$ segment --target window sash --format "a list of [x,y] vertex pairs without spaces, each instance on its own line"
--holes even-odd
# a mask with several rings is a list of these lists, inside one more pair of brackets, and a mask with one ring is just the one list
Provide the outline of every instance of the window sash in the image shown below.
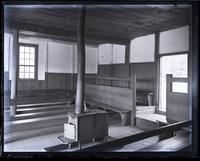
[[18,78],[21,79],[36,79],[36,58],[37,46],[29,44],[20,44],[19,47],[19,73]]

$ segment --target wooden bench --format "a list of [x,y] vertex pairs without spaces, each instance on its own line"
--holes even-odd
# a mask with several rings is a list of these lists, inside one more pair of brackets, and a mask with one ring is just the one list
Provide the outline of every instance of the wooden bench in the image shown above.
[[44,90],[25,90],[17,91],[17,103],[18,105],[29,104],[46,103],[63,102],[69,104],[75,100],[74,96],[72,91],[66,90],[42,89]]
[[108,110],[116,112],[120,114],[123,127],[124,126],[129,125],[131,124],[130,120],[131,122],[131,110],[121,109],[122,108],[113,107],[113,106],[101,103],[92,101],[87,101],[85,102],[91,106],[95,106],[103,109],[104,110]]
[[131,84],[131,88],[124,88],[120,87],[108,86],[92,84],[86,84],[85,87],[85,102],[93,106],[96,106],[105,110],[108,110],[116,112],[120,114],[122,122],[122,125],[128,125],[132,124],[133,126],[135,125],[136,105],[136,76],[130,79],[110,78],[107,77],[106,80],[114,80],[131,81],[132,85]]

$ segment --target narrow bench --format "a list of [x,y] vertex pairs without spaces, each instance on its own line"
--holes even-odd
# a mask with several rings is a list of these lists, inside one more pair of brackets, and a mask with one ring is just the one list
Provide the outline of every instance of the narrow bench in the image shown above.
[[183,135],[181,136],[177,136],[169,138],[149,146],[139,150],[140,151],[144,151],[148,152],[155,151],[161,151],[165,152],[170,151],[179,151],[189,146],[190,146],[191,142],[190,144],[190,136],[188,135]]
[[113,111],[119,113],[121,118],[122,124],[123,126],[130,125],[131,123],[131,112],[130,110],[122,109],[117,107],[113,107],[113,106],[97,102],[93,101],[86,100],[86,103],[90,105],[91,106],[95,106],[101,108],[105,110],[108,110]]

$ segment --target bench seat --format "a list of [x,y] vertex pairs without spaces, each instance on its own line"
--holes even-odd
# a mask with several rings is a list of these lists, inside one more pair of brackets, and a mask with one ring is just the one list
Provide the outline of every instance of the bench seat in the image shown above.
[[124,109],[119,108],[117,107],[113,107],[113,106],[101,103],[89,100],[85,100],[87,101],[85,102],[91,106],[95,106],[99,108],[101,108],[105,110],[108,110],[113,111],[119,113],[121,117],[122,123],[123,126],[130,125],[131,123],[131,113],[132,111]]

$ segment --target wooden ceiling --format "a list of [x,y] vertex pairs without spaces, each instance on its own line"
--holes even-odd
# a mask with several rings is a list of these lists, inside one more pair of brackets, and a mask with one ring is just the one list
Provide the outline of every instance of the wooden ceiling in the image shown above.
[[[125,44],[135,37],[141,36],[182,26],[190,24],[190,6],[186,5],[179,6],[159,5],[97,5],[86,5],[86,19],[85,38],[87,43],[91,43],[95,44],[102,43],[114,43]],[[11,5],[4,8],[5,26],[12,28],[16,28],[22,30],[23,35],[24,34],[41,37],[57,37],[57,39],[61,39],[71,41],[76,41],[77,20],[78,12],[78,6],[74,5],[69,6],[54,6],[50,5],[30,6],[22,6],[18,5],[12,6]],[[32,32],[25,32],[30,31]]]

